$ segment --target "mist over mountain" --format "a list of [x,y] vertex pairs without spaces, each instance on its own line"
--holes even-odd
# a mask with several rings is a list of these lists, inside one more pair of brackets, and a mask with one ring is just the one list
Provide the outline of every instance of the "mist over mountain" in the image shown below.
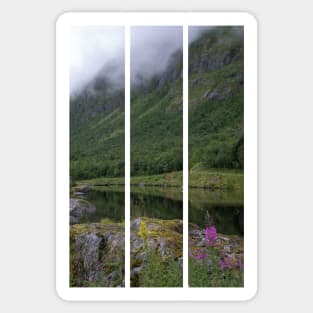
[[[73,27],[71,31],[70,84],[71,96],[77,96],[89,83],[96,77],[101,76],[106,78],[116,86],[124,87],[124,70],[125,66],[124,57],[124,27],[109,27],[105,26],[97,27]],[[162,26],[141,27],[131,27],[131,81],[132,85],[136,85],[141,82],[163,72],[167,67],[171,55],[177,50],[182,48],[182,26],[168,26],[170,27]]]
[[177,50],[182,50],[182,26],[139,26],[131,28],[131,84],[135,86],[154,77],[154,76],[159,75],[167,69],[168,65],[172,63],[170,59]]
[[70,86],[71,94],[77,94],[102,70],[107,67],[110,68],[111,64],[115,64],[115,71],[110,71],[110,77],[114,80],[119,77],[124,70],[124,27],[114,26],[86,26],[82,27],[71,27],[70,54]]
[[[190,27],[189,54],[189,162],[192,169],[217,167],[230,168],[243,168],[243,27]],[[133,27],[131,35],[132,40],[131,49],[131,175],[148,175],[182,170],[182,27]],[[103,176],[111,177],[124,176],[124,59],[100,54],[104,56],[100,66],[92,66],[98,69],[90,74],[88,82],[74,77],[71,81],[78,88],[72,92],[70,120],[71,126],[71,176],[75,179],[90,178]],[[124,55],[124,46],[114,43],[114,49],[121,49],[118,55]]]

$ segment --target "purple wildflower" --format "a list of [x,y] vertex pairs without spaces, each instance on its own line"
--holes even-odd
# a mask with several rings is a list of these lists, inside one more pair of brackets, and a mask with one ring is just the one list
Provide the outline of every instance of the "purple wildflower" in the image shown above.
[[237,268],[241,270],[243,267],[243,261],[240,259],[236,259],[236,260],[235,264]]
[[196,257],[199,261],[200,260],[204,259],[204,256],[201,250],[199,249],[198,249]]
[[208,245],[215,245],[217,238],[217,234],[215,226],[209,226],[211,227],[206,227],[205,232],[206,240]]
[[221,259],[220,258],[219,263],[221,270],[224,270],[226,268],[231,269],[232,267],[231,258],[227,257],[225,257]]

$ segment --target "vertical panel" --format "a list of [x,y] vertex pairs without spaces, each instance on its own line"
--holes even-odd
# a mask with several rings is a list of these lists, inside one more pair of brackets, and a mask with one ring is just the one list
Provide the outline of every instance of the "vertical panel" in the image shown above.
[[[70,33],[70,105],[70,181],[70,210],[69,214],[70,268],[69,283],[70,287],[124,287],[125,241],[125,231],[124,227],[125,213],[124,178],[125,135],[124,108],[129,112],[129,106],[125,105],[124,26],[72,26]],[[129,162],[125,170],[129,173]]]
[[130,285],[130,26],[126,26],[125,29],[125,286],[127,289]]
[[189,169],[189,286],[194,287],[243,287],[244,279],[243,259],[244,255],[244,185],[243,180],[244,154],[244,49],[243,26],[195,26],[189,28]]
[[183,287],[183,220],[182,177],[183,155],[183,129],[182,80],[183,72],[182,37],[182,26],[133,26],[131,30],[131,232],[130,236],[131,244],[131,287]]
[[185,288],[188,287],[188,180],[189,176],[188,163],[188,26],[185,25],[183,28],[183,140],[183,202],[183,241],[184,253],[183,276],[183,283]]

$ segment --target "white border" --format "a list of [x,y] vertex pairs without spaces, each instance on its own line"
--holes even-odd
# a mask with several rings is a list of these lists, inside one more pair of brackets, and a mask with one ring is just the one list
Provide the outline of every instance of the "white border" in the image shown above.
[[[254,17],[247,13],[122,13],[64,13],[58,19],[56,25],[56,189],[56,287],[58,295],[65,300],[147,301],[152,300],[177,301],[240,300],[249,300],[256,294],[257,290],[257,23]],[[69,225],[68,221],[69,189],[69,47],[70,40],[69,31],[71,26],[85,26],[104,26],[125,25],[125,41],[129,39],[129,27],[139,25],[180,25],[184,27],[184,48],[186,45],[186,32],[187,26],[231,25],[244,25],[244,77],[245,81],[244,96],[244,119],[245,141],[244,157],[245,163],[244,186],[244,197],[245,261],[244,288],[188,288],[186,275],[189,269],[184,265],[184,288],[130,288],[126,281],[129,276],[129,255],[125,261],[125,288],[69,288]],[[125,224],[128,229],[130,221],[126,221],[130,215],[129,204],[129,164],[130,160],[129,121],[129,84],[125,82],[125,176]],[[188,112],[188,80],[183,82],[184,128],[183,132],[185,140],[188,133],[188,125],[185,112]],[[184,217],[188,216],[188,191],[188,175],[184,172],[183,178],[184,190]],[[188,263],[186,256],[188,245],[187,223],[184,219],[184,264]],[[188,168],[188,141],[184,140],[184,169]],[[129,77],[129,50],[125,52],[125,78]],[[125,231],[125,255],[129,250],[129,229]],[[184,50],[184,78],[188,77],[187,54]],[[125,45],[125,51],[129,47],[129,40]]]

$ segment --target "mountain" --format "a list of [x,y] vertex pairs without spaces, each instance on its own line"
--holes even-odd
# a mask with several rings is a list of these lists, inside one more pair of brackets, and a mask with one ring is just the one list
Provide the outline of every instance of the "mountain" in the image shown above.
[[182,160],[183,156],[182,147],[182,124],[183,120],[182,111],[182,51],[178,51],[173,54],[168,63],[167,69],[162,73],[154,76],[147,81],[140,81],[137,85],[132,88],[131,99],[131,176],[156,174],[175,171],[182,170]]
[[[241,27],[217,27],[204,33],[189,45],[189,163],[191,169],[226,168],[243,168],[243,33]],[[148,79],[138,76],[131,86],[131,176],[150,175],[182,170],[183,151],[182,122],[182,51],[176,51],[171,57],[165,71]],[[70,107],[70,174],[74,180],[99,177],[113,177],[124,176],[124,83],[122,75],[119,82],[115,79],[110,79],[111,74],[115,69],[102,69],[94,79],[76,94],[71,96]]]
[[109,78],[112,71],[116,73],[117,69],[105,67],[95,76],[96,77],[77,93],[71,96],[70,103],[70,174],[73,180],[91,178],[103,176],[110,177],[124,176],[124,102],[124,75],[122,72],[119,80]]
[[244,47],[243,27],[217,27],[204,33],[195,41],[190,44],[189,49],[189,169],[228,168],[243,169],[244,121]]

